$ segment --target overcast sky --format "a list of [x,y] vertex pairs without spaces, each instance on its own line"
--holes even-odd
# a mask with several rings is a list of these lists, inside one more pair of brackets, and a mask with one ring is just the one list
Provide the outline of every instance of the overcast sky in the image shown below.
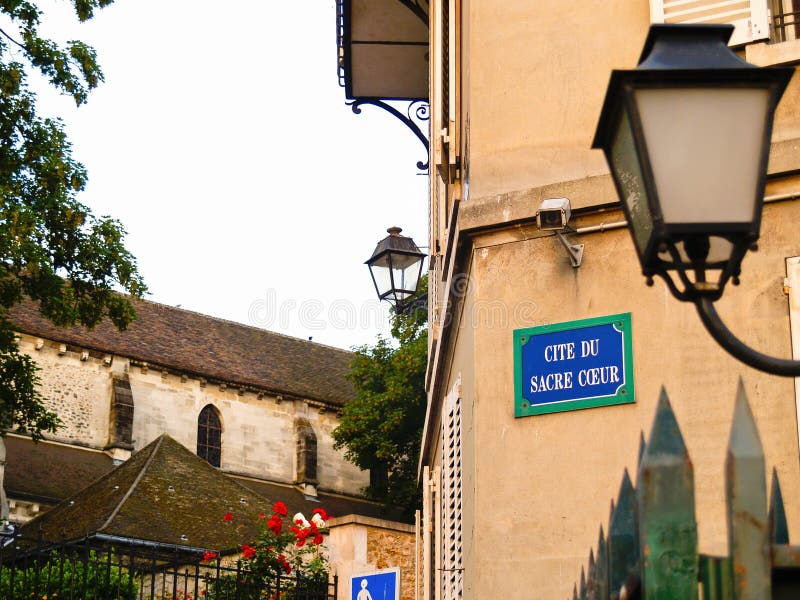
[[305,2],[173,0],[118,0],[81,26],[66,9],[68,1],[46,0],[42,30],[58,40],[81,39],[95,46],[106,80],[78,110],[71,101],[41,90],[40,113],[63,118],[76,156],[89,170],[89,185],[79,199],[96,213],[121,219],[128,232],[127,242],[151,291],[152,300],[344,348],[374,341],[378,332],[388,332],[388,304],[378,305],[365,262],[388,226],[398,225],[421,246],[427,245],[427,178],[417,174],[416,162],[425,157],[422,145],[399,121],[377,108],[366,106],[359,116],[352,113],[337,82],[334,0]]

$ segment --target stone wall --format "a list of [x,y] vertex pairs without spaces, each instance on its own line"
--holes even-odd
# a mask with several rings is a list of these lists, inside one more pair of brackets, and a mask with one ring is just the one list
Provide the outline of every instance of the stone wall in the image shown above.
[[[349,494],[359,494],[369,481],[368,473],[345,461],[343,453],[333,449],[332,430],[339,424],[335,407],[324,407],[302,400],[286,399],[276,395],[261,394],[142,364],[136,364],[123,357],[98,354],[21,334],[20,349],[35,359],[40,368],[41,388],[47,408],[58,413],[65,425],[54,435],[47,435],[48,439],[103,449],[109,445],[113,378],[127,375],[133,397],[132,447],[135,452],[163,433],[167,433],[192,451],[197,449],[197,421],[200,411],[209,403],[219,410],[223,429],[221,467],[224,471],[291,484],[296,481],[295,420],[300,417],[307,419],[317,438],[317,456],[319,488]],[[114,450],[115,458],[126,458],[126,453]]]
[[46,407],[59,415],[64,425],[54,434],[46,437],[60,441],[94,447],[102,447],[106,445],[109,433],[109,406],[112,385],[111,370],[102,358],[58,343],[22,335],[19,342],[20,349],[33,357],[40,368],[39,376],[41,381],[40,390],[45,399]]
[[338,593],[339,598],[350,598],[350,580],[351,576],[399,566],[401,583],[400,600],[415,600],[416,567],[415,560],[415,540],[414,527],[408,524],[354,515],[333,519],[328,523],[330,531],[328,543],[331,568],[339,576]]

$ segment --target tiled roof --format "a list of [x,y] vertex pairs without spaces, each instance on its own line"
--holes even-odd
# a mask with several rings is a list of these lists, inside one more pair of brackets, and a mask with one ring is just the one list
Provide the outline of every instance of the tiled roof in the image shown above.
[[4,483],[7,494],[11,497],[54,504],[76,493],[92,482],[98,479],[113,469],[114,463],[110,456],[101,452],[46,442],[34,443],[31,439],[7,435],[4,439],[7,453]]
[[[23,526],[23,535],[36,535],[40,530],[45,540],[77,539],[98,533],[132,539],[225,551],[236,548],[243,542],[254,539],[258,529],[260,511],[269,511],[270,501],[240,484],[189,451],[165,433],[135,454],[130,459],[73,496]],[[226,512],[233,512],[237,517],[229,523],[222,518]]]
[[[5,439],[7,457],[4,484],[9,497],[55,504],[70,499],[74,501],[85,496],[90,502],[96,493],[92,484],[110,473],[114,467],[112,459],[106,453],[45,441],[35,443],[29,438],[7,435]],[[228,475],[212,467],[166,435],[168,442],[160,449],[179,458],[180,467],[174,471],[176,480],[190,480],[197,468],[207,477],[209,470],[217,477],[222,477],[246,488],[251,495],[264,500],[263,510],[267,511],[276,500],[286,502],[291,514],[302,512],[308,516],[315,507],[322,507],[333,516],[356,515],[401,520],[400,514],[386,513],[381,505],[362,499],[320,492],[319,501],[309,500],[295,487],[241,476]],[[134,464],[128,469],[139,470],[142,456],[153,448],[155,441],[131,457],[121,468]],[[73,522],[69,532],[82,534],[93,533],[90,521]],[[59,526],[49,524],[45,514],[36,521],[53,533]],[[240,495],[233,498],[231,511],[238,516],[243,506],[239,501]],[[116,474],[112,483],[101,484],[101,489],[113,488],[125,476]],[[57,521],[67,518],[71,512],[62,512]],[[192,493],[193,502],[198,502],[198,496]],[[165,484],[175,486],[174,481]]]
[[8,313],[17,330],[23,333],[104,353],[113,354],[198,376],[334,404],[341,405],[354,397],[353,386],[345,378],[353,356],[351,352],[249,326],[147,301],[133,301],[138,318],[125,332],[120,332],[107,320],[91,331],[81,327],[60,328],[53,325],[39,313],[38,304],[29,301],[15,305]]

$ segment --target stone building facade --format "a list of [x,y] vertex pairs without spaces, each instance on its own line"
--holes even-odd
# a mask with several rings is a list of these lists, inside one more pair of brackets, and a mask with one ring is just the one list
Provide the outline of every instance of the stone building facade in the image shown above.
[[[11,519],[22,522],[51,505],[121,461],[165,433],[227,473],[251,482],[270,497],[283,488],[287,495],[298,493],[309,499],[353,499],[353,511],[372,513],[377,508],[364,502],[360,492],[368,484],[370,475],[344,460],[342,452],[334,450],[331,433],[338,423],[338,411],[355,393],[345,377],[352,356],[350,352],[150,302],[136,302],[138,318],[126,332],[118,332],[106,322],[91,332],[81,328],[57,329],[41,317],[33,303],[16,307],[11,316],[19,334],[19,349],[33,357],[40,368],[41,388],[48,408],[58,414],[64,425],[40,443],[54,450],[47,455],[12,432],[7,440],[9,451],[6,487],[12,506]],[[36,483],[26,471],[26,463],[50,470],[51,481]],[[75,473],[66,466],[40,464],[59,456],[72,465],[82,465]],[[62,474],[75,481],[53,482]],[[209,417],[217,426],[209,430]]]

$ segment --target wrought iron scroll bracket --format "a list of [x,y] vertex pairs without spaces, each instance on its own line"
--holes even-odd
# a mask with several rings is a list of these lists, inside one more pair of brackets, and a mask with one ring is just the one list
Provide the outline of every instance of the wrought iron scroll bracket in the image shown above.
[[427,159],[416,163],[417,168],[421,171],[427,171],[429,167],[429,142],[428,138],[419,126],[417,122],[427,122],[430,118],[430,110],[429,103],[424,100],[415,100],[410,102],[405,115],[395,107],[380,99],[376,98],[359,98],[351,102],[347,103],[355,114],[360,114],[362,105],[372,105],[383,109],[395,117],[407,126],[423,145],[425,149]]

